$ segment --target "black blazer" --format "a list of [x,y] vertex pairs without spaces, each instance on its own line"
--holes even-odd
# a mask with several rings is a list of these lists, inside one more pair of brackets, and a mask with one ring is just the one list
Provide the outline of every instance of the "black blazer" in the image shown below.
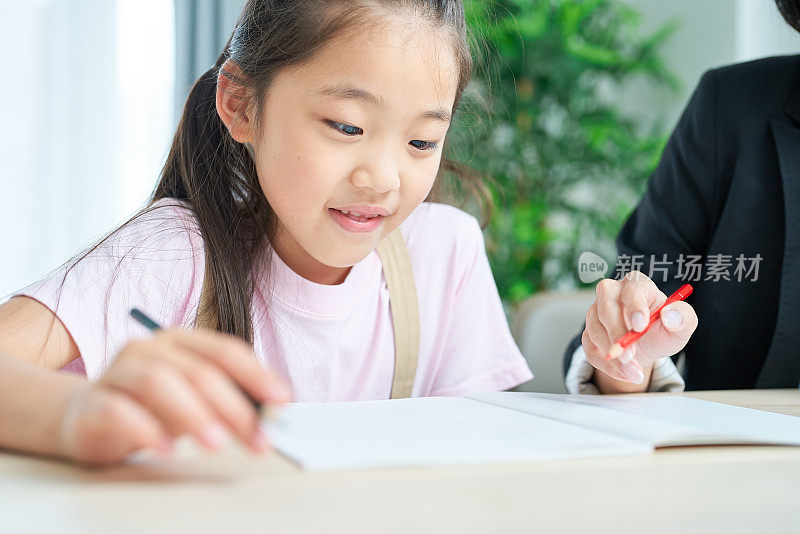
[[[642,200],[623,227],[616,242],[620,256],[643,255],[646,267],[641,270],[647,275],[651,256],[669,262],[665,283],[659,273],[653,281],[668,295],[685,282],[678,275],[678,255],[703,255],[705,263],[700,281],[691,281],[695,290],[688,300],[698,313],[699,326],[686,347],[686,390],[797,387],[800,380],[800,55],[768,58],[708,71],[702,78],[669,141]],[[737,282],[733,266],[729,270],[730,280],[708,281],[710,256],[719,254],[732,259],[761,257],[757,280],[754,272]],[[565,375],[575,349],[580,345],[580,335],[573,340],[564,357]]]

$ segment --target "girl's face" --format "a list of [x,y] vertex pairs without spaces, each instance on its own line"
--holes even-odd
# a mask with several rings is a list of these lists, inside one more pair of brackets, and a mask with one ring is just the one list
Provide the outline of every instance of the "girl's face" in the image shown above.
[[298,274],[316,283],[339,284],[347,275],[350,267],[363,259],[427,197],[437,175],[458,83],[456,58],[443,31],[392,24],[375,31],[348,32],[334,40],[311,60],[299,67],[283,69],[274,80],[263,107],[260,132],[253,142],[260,186],[280,221],[273,247],[284,262]]

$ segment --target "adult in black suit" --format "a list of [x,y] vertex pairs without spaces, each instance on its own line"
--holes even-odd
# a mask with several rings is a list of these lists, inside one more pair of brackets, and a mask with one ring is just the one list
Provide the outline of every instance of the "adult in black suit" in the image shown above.
[[[685,346],[685,389],[794,388],[800,384],[800,55],[770,58],[711,70],[703,76],[668,143],[643,199],[625,224],[616,241],[622,263],[639,256],[643,274],[651,274],[660,291],[657,301],[689,280],[696,289],[688,301],[700,320],[696,330]],[[602,309],[613,308],[598,295],[593,318],[589,313],[584,336],[574,339],[565,355],[564,365],[569,391],[591,391],[595,384],[602,392],[654,389],[649,376],[638,386],[630,383],[602,358],[614,340],[632,324],[628,313],[602,321]],[[777,1],[785,20],[798,30],[799,1]],[[688,257],[703,256],[701,280],[686,279]],[[653,372],[652,382],[664,382],[677,375],[670,364]],[[634,361],[647,359],[653,341],[639,345]],[[720,265],[728,260],[727,281],[712,264]],[[648,272],[653,263],[667,271]],[[618,259],[617,275],[626,270]],[[739,271],[735,270],[743,257],[745,266]],[[593,327],[595,344],[589,334]]]

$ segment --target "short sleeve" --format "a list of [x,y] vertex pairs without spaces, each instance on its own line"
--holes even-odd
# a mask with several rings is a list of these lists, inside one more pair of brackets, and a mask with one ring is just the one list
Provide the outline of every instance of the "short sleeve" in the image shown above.
[[79,255],[41,280],[13,294],[33,298],[51,310],[65,326],[78,347],[87,378],[94,381],[103,374],[121,348],[129,341],[146,337],[150,333],[129,316],[130,308],[139,308],[163,326],[190,326],[194,322],[204,270],[204,257],[201,237],[188,208],[162,200],[105,238],[87,253]]
[[468,222],[462,232],[457,264],[461,274],[454,280],[456,284],[453,315],[445,339],[443,360],[429,395],[436,396],[462,396],[476,393],[506,390],[532,378],[532,374],[512,337],[486,254],[483,236],[477,220],[473,217],[468,217]]

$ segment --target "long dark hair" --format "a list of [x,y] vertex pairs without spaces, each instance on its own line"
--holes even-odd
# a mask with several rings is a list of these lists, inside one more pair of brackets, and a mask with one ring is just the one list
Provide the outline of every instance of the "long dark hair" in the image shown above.
[[[201,300],[197,321],[205,326],[235,335],[252,343],[253,331],[250,310],[254,287],[254,271],[265,267],[255,265],[264,240],[273,238],[277,225],[276,218],[260,188],[254,164],[245,146],[233,140],[216,112],[215,101],[218,75],[223,75],[248,89],[256,117],[261,117],[260,108],[276,74],[281,68],[300,64],[312,58],[328,41],[357,24],[368,24],[378,9],[409,13],[450,32],[460,72],[453,113],[471,77],[473,65],[470,54],[462,0],[249,0],[245,6],[230,40],[212,68],[197,80],[190,92],[170,151],[151,201],[170,198],[186,201],[194,212],[203,238],[206,257],[205,298]],[[484,208],[489,198],[481,184],[481,176],[466,167],[444,158],[439,172],[456,174],[468,191],[477,194]],[[222,67],[228,59],[236,63],[244,76],[238,77]],[[441,195],[441,187],[435,187],[429,200]]]

